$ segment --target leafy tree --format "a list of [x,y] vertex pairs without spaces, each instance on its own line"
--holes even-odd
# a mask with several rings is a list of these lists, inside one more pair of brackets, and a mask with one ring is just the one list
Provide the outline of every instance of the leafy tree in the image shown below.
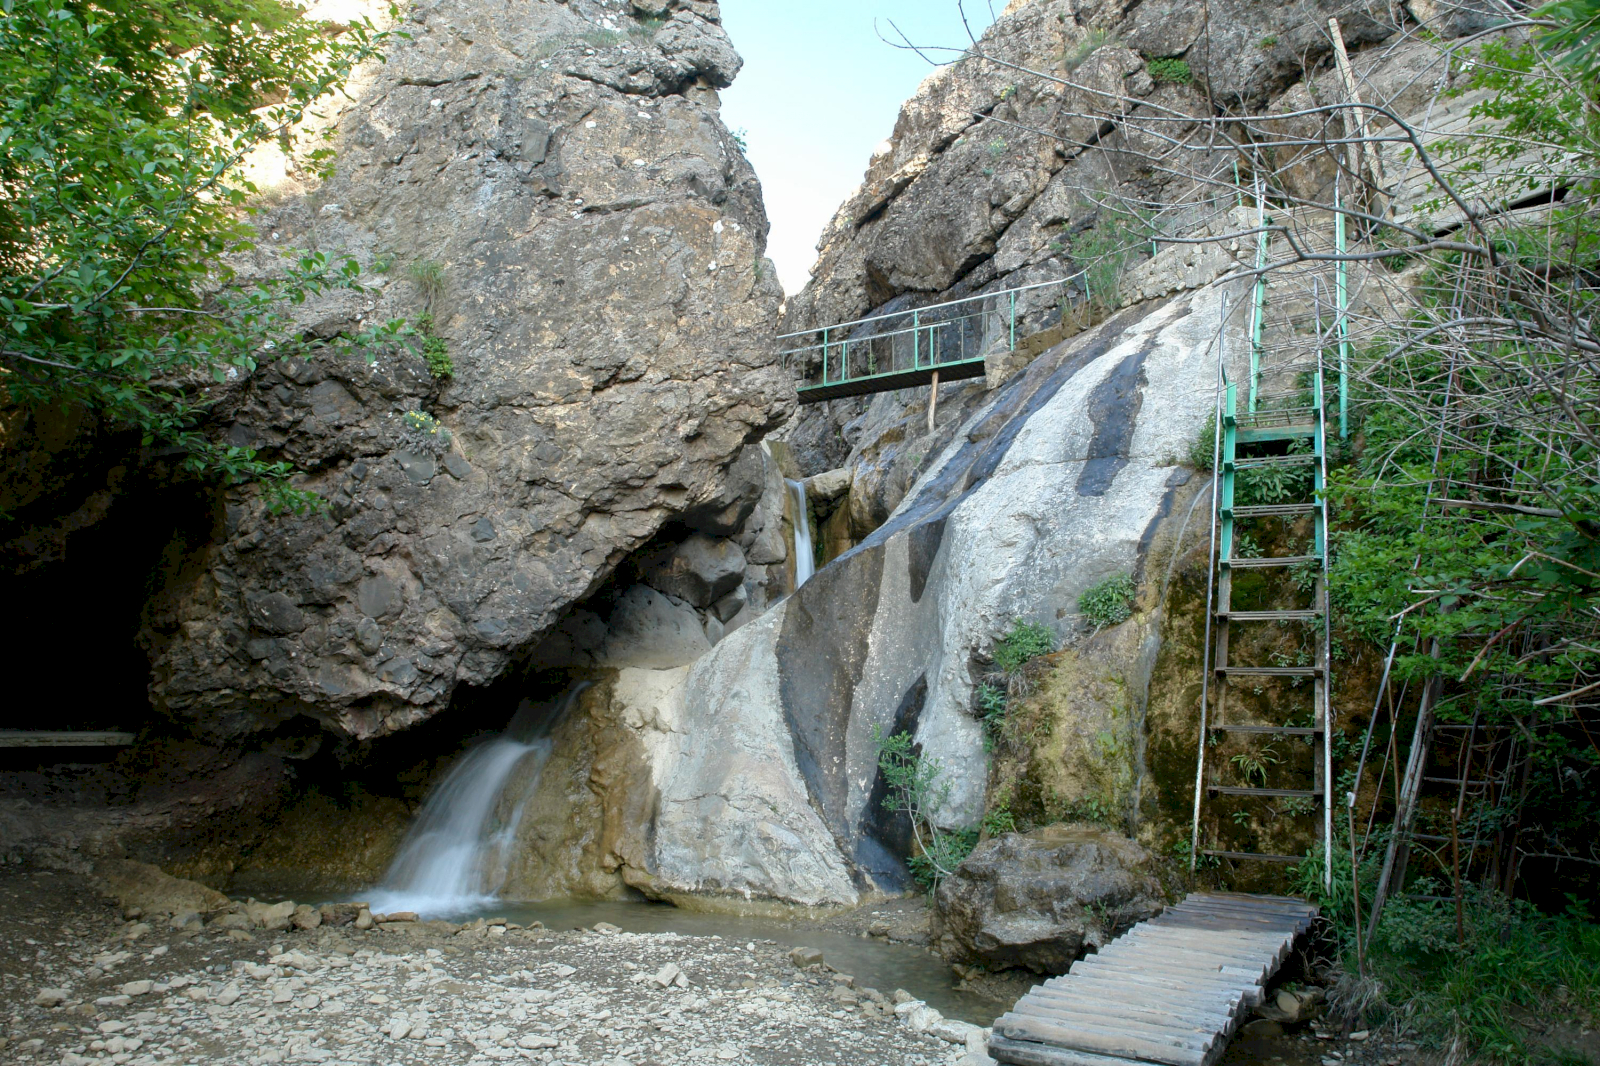
[[[239,174],[244,157],[268,140],[289,148],[298,124],[385,40],[368,22],[343,29],[309,21],[276,0],[0,0],[0,403],[21,406],[78,405],[143,434],[144,443],[178,447],[191,470],[231,481],[263,479],[274,507],[305,507],[310,497],[288,487],[289,465],[215,443],[200,431],[207,382],[250,373],[263,361],[311,354],[328,343],[297,337],[287,327],[292,306],[329,289],[359,287],[354,261],[333,263],[320,254],[290,254],[278,279],[237,284],[221,258],[251,247],[248,197],[257,190]],[[374,346],[400,330],[392,323],[334,344]],[[312,166],[329,166],[332,151],[325,143],[307,154]]]

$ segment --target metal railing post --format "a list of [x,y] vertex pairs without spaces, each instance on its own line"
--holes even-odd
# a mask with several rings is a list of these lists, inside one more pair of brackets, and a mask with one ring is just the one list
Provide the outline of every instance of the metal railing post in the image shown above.
[[828,384],[828,328],[822,330],[823,343],[822,348],[822,384]]
[[1340,182],[1336,176],[1335,200],[1337,252],[1339,257],[1336,266],[1336,310],[1339,341],[1339,429],[1341,440],[1349,437],[1348,414],[1348,374],[1349,348],[1347,263],[1344,257],[1346,252],[1346,221],[1342,206]]
[[1010,330],[1010,350],[1014,352],[1016,341],[1016,293],[1014,289],[1010,294],[1009,304]]
[[920,366],[920,333],[919,312],[914,310],[912,315],[913,319],[913,369],[918,369]]

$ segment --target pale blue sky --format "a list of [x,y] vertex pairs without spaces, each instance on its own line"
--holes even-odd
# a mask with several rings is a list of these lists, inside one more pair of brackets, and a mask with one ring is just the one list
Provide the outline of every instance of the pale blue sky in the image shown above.
[[[747,130],[748,155],[762,181],[772,229],[768,250],[786,290],[793,293],[805,285],[822,229],[862,177],[874,148],[890,135],[901,104],[933,68],[916,54],[891,47],[878,34],[893,37],[890,19],[917,44],[960,45],[967,41],[954,0],[721,0],[723,24],[746,63],[734,85],[723,93],[723,119],[730,128]],[[992,20],[989,0],[963,0],[974,33],[981,33]],[[1005,0],[992,0],[997,12]]]

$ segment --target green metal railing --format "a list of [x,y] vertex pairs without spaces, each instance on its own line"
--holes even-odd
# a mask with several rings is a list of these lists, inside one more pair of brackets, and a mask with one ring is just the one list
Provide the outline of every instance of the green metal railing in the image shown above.
[[[1088,299],[1086,271],[1068,277],[903,311],[883,313],[856,320],[780,335],[779,341],[809,340],[781,352],[785,365],[820,366],[819,380],[801,387],[803,401],[807,392],[851,384],[853,392],[881,391],[924,382],[905,379],[931,377],[932,372],[957,367],[969,370],[998,348],[1014,352],[1018,340],[1019,296],[1024,317],[1033,311],[1057,305],[1064,316],[1071,301],[1071,284],[1081,279]],[[1043,300],[1052,288],[1060,292],[1055,300]]]

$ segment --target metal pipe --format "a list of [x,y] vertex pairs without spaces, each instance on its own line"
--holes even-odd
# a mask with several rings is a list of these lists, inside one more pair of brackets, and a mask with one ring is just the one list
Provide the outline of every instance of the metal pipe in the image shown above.
[[1212,646],[1212,631],[1216,566],[1216,532],[1221,471],[1222,421],[1223,417],[1222,402],[1227,383],[1225,364],[1225,343],[1228,308],[1228,295],[1225,291],[1221,296],[1221,326],[1218,336],[1218,360],[1217,391],[1214,403],[1215,420],[1210,537],[1208,552],[1208,577],[1206,623],[1202,661],[1202,696],[1200,706],[1200,722],[1191,842],[1190,873],[1195,874],[1199,850],[1200,820],[1204,785],[1206,737]]

